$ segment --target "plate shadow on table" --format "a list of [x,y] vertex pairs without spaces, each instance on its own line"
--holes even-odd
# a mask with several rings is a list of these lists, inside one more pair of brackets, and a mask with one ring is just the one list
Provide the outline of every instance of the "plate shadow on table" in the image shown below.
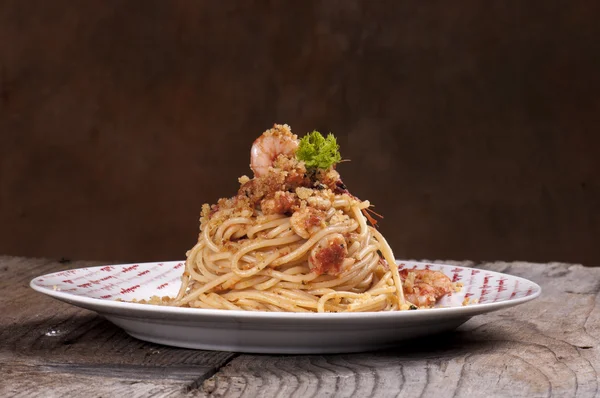
[[291,360],[298,357],[339,357],[352,358],[367,357],[373,358],[376,357],[383,358],[387,357],[413,359],[425,359],[430,358],[445,359],[462,356],[486,351],[491,349],[501,341],[505,341],[507,338],[501,331],[489,332],[484,336],[468,331],[455,330],[422,337],[413,338],[384,349],[357,353],[319,354],[296,355],[292,354],[275,355],[271,354],[252,354],[263,357],[276,356],[283,360],[288,357]]
[[[168,352],[192,352],[196,350],[159,345],[135,339],[101,316],[94,313],[79,311],[73,315],[62,314],[0,327],[0,336],[4,337],[3,342],[0,346],[0,351],[7,351],[31,357],[52,355],[57,358],[66,353],[71,357],[93,355],[100,350],[105,355],[117,355],[121,352],[140,349]],[[473,330],[464,331],[460,329],[412,339],[400,343],[391,348],[363,353],[315,355],[275,355],[282,359],[300,357],[323,356],[358,356],[365,355],[381,357],[426,358],[447,358],[490,349],[500,341],[507,340],[501,330],[488,330],[484,334]],[[274,356],[265,354],[252,354],[262,356]]]

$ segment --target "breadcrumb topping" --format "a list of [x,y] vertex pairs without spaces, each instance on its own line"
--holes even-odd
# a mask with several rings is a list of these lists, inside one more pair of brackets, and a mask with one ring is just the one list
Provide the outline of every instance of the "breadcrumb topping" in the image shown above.
[[[221,223],[232,217],[257,217],[278,214],[291,215],[305,208],[311,208],[321,211],[326,211],[332,208],[336,193],[347,195],[349,199],[358,200],[348,193],[334,165],[327,169],[306,168],[305,162],[297,159],[294,151],[285,152],[279,151],[278,155],[273,159],[266,172],[251,178],[245,175],[239,178],[240,187],[236,195],[230,198],[219,199],[217,203],[212,205],[206,204],[202,206],[200,221],[200,229],[216,216]],[[255,143],[264,137],[283,137],[297,141],[297,136],[292,134],[288,125],[276,125],[271,129],[267,130]],[[339,217],[332,219],[340,223]]]

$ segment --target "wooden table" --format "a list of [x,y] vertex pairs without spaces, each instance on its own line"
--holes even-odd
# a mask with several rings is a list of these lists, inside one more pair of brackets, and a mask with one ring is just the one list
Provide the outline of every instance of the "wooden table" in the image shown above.
[[35,276],[64,269],[98,265],[90,262],[61,262],[39,259],[0,257],[0,311],[0,396],[52,396],[119,397],[153,396],[298,397],[313,396],[490,397],[495,396],[518,397],[598,397],[600,309],[597,305],[600,288],[600,268],[586,268],[580,265],[515,263],[457,264],[495,270],[525,277],[539,283],[543,289],[542,296],[530,303],[490,314],[474,317],[455,332],[435,337],[432,341],[414,341],[390,351],[342,355],[253,355],[172,348],[136,340],[94,313],[58,302],[28,288],[29,281]]

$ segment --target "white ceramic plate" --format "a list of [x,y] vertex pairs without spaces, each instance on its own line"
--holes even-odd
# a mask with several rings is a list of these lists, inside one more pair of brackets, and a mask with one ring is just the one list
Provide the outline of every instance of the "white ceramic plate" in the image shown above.
[[[146,299],[152,296],[173,296],[177,293],[184,263],[174,262],[113,265],[69,270],[37,277],[29,283],[33,289],[65,302],[97,312],[136,338],[160,344],[199,349],[262,353],[336,353],[365,351],[390,347],[406,339],[454,329],[473,316],[524,303],[540,295],[541,289],[537,284],[519,277],[488,271],[449,265],[408,262],[399,262],[400,267],[421,269],[426,268],[442,271],[454,281],[463,283],[462,290],[442,299],[436,309],[392,312],[313,314],[299,313],[279,313],[192,309],[131,303],[116,300]],[[463,306],[466,297],[478,303]]]

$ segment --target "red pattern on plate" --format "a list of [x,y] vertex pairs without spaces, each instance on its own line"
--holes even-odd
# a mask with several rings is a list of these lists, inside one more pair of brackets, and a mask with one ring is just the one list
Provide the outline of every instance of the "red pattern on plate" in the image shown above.
[[[41,287],[57,291],[67,292],[79,296],[110,300],[120,299],[124,300],[141,299],[149,298],[154,295],[167,296],[176,294],[180,285],[183,263],[178,261],[168,263],[158,263],[134,264],[107,266],[64,271],[34,279],[33,283]],[[63,278],[70,275],[70,279]]]

